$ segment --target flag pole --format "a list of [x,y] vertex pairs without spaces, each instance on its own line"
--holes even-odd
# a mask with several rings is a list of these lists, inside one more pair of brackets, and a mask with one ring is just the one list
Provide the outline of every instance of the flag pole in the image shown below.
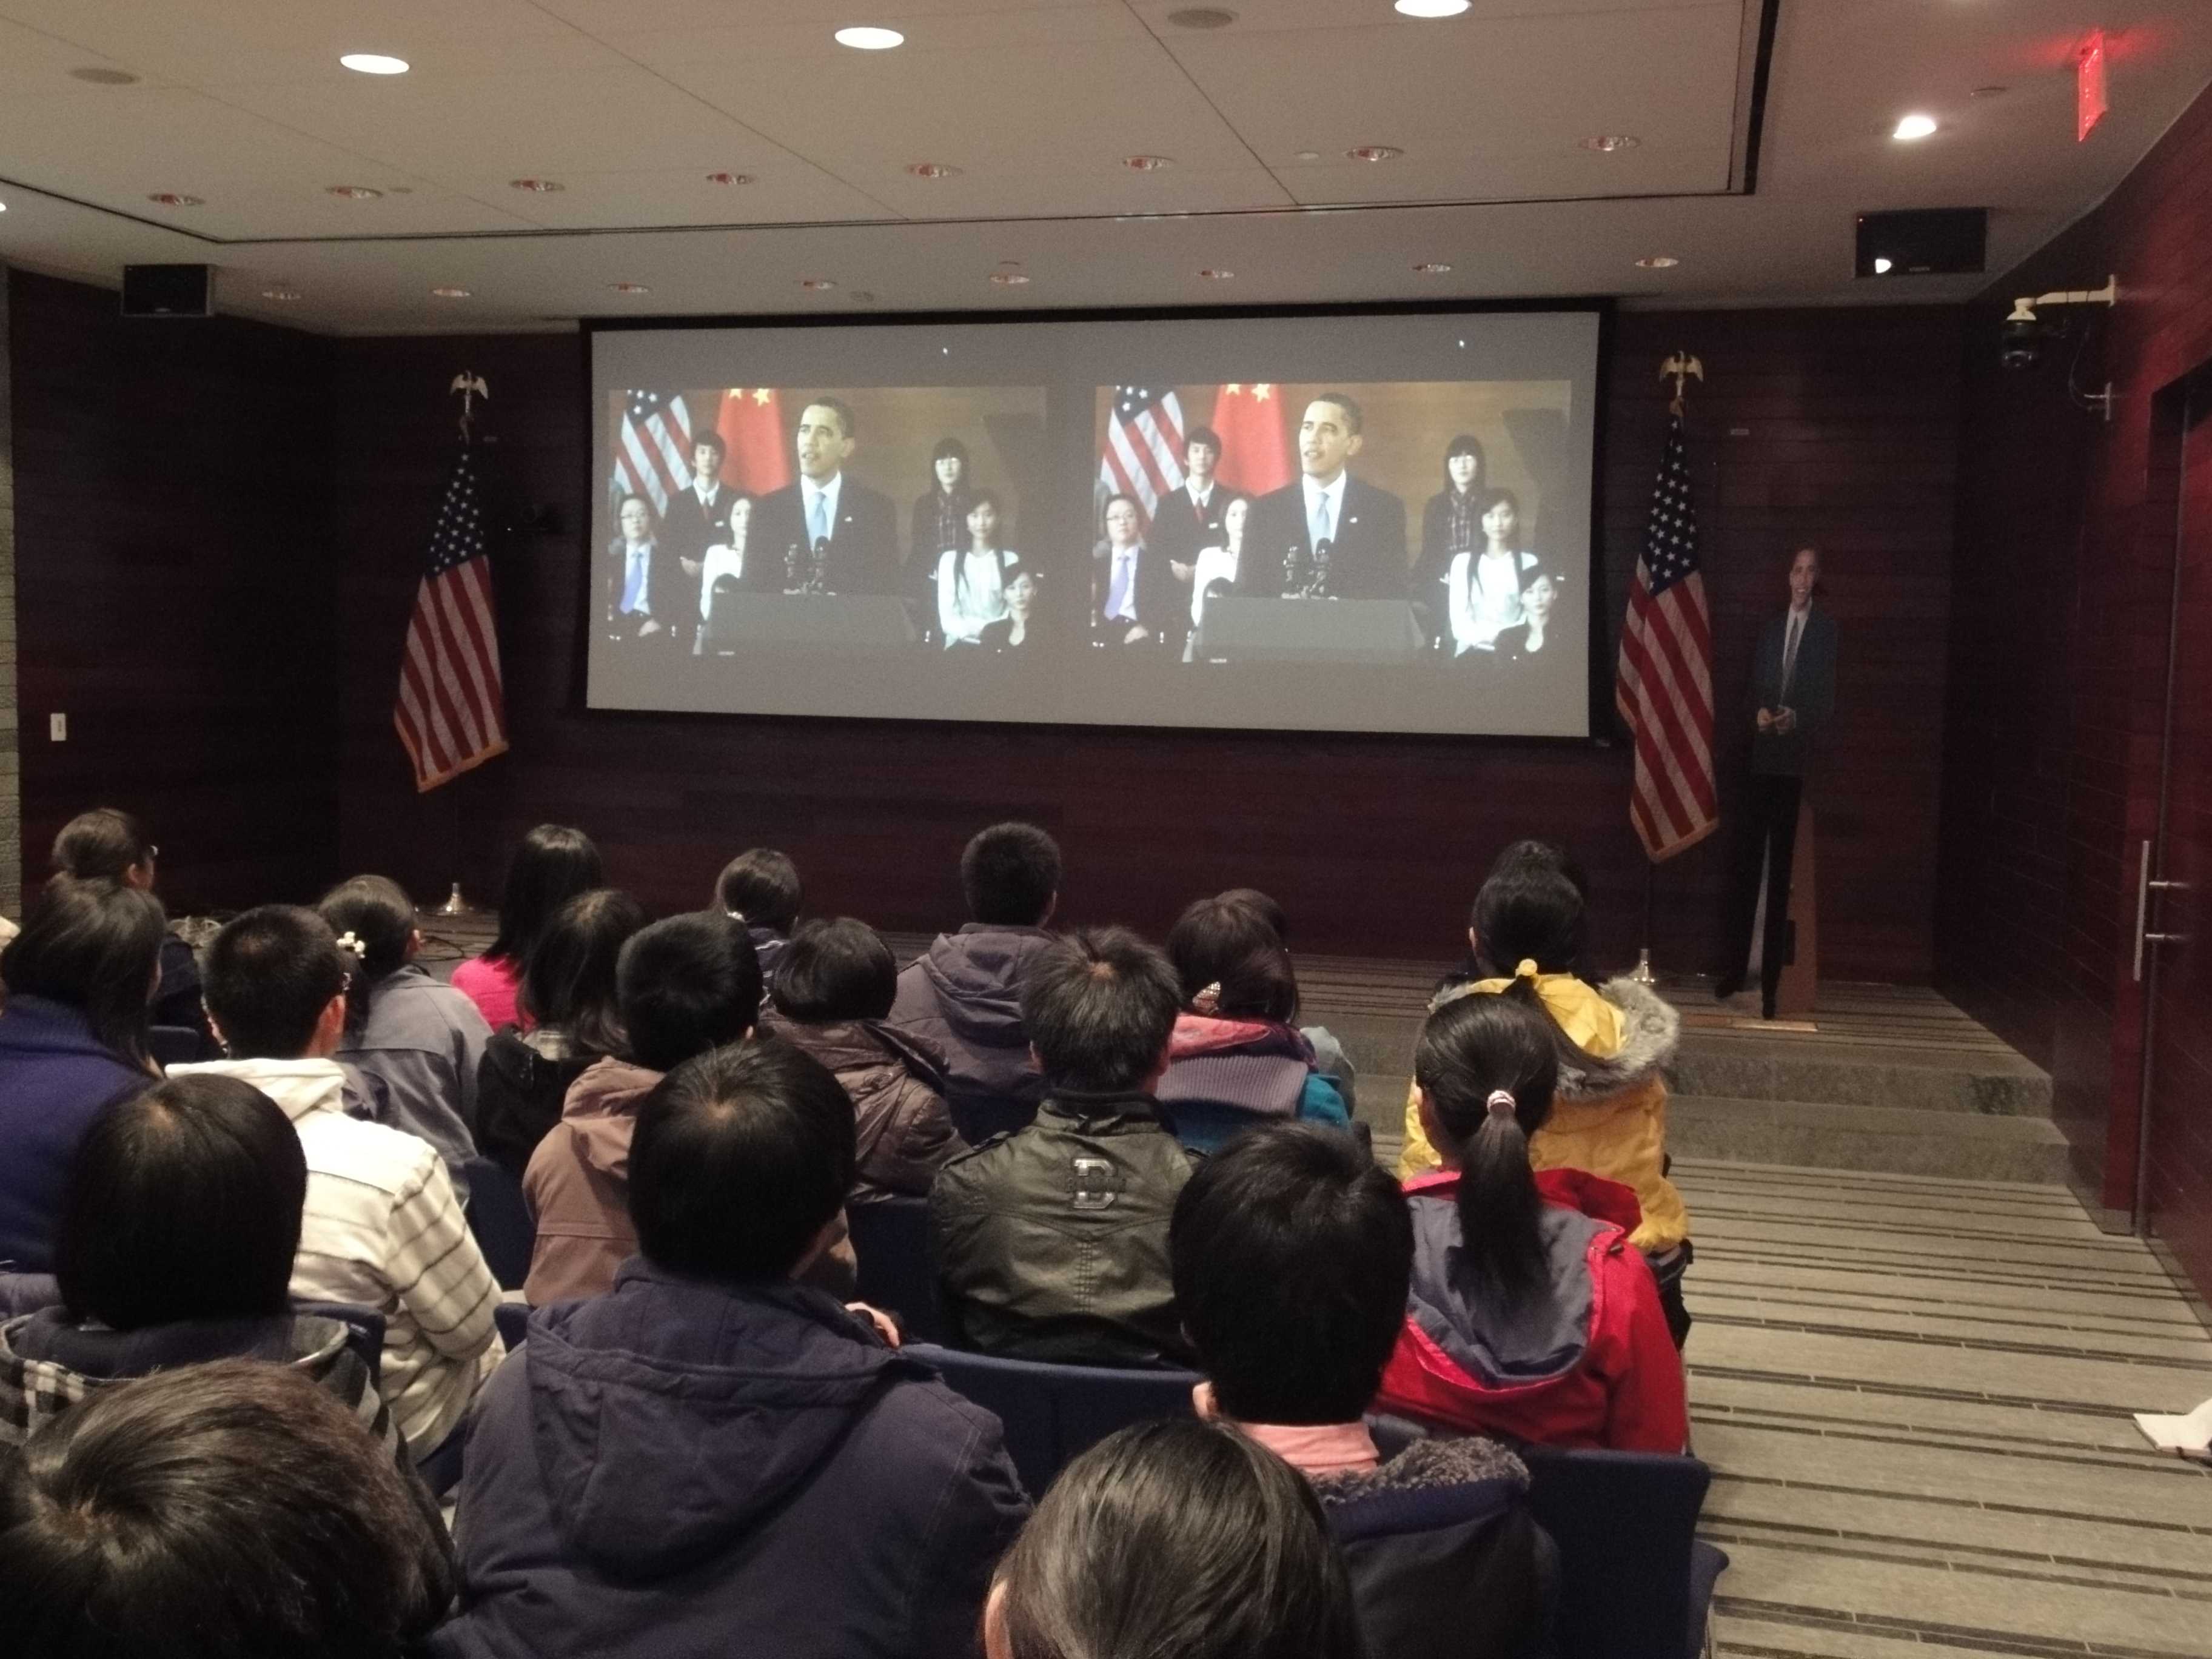
[[[460,441],[465,448],[473,445],[473,399],[478,396],[489,400],[489,386],[481,376],[465,369],[454,377],[449,386],[449,395],[459,395],[463,402],[458,424]],[[456,877],[452,880],[447,897],[434,914],[448,918],[473,914],[475,907],[465,897],[462,882]],[[462,813],[459,788],[450,791],[449,804],[451,827],[447,842],[448,848],[461,846]]]

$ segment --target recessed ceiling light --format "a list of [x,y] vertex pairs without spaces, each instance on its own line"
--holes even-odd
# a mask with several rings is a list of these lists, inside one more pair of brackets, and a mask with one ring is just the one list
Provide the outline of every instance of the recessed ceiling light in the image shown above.
[[141,76],[122,70],[99,66],[87,66],[68,71],[70,76],[86,83],[105,86],[125,86],[137,83]]
[[1449,274],[1454,267],[1449,263],[1436,261],[1415,263],[1412,268],[1416,274],[1432,275]]
[[534,193],[555,193],[565,190],[565,185],[555,180],[538,178],[521,178],[510,180],[510,186],[520,191]]
[[2008,86],[1999,84],[1989,84],[1972,88],[1970,96],[1978,99],[1987,99],[2002,95],[2009,91]]
[[152,203],[167,207],[195,207],[204,205],[204,198],[186,194],[164,191],[150,193],[146,198]]
[[745,185],[756,182],[754,176],[744,173],[722,171],[708,173],[705,177],[707,182],[723,186]]
[[906,169],[911,175],[926,179],[939,179],[959,175],[963,170],[957,167],[948,164],[924,161],[910,164]]
[[1632,135],[1614,134],[1589,136],[1580,141],[1580,147],[1596,153],[1610,154],[1640,147],[1641,139]]
[[341,184],[325,187],[327,193],[349,200],[369,200],[380,198],[384,193],[381,190],[368,186]]
[[1346,155],[1350,159],[1373,163],[1378,163],[1398,158],[1405,153],[1401,148],[1389,145],[1364,145],[1346,151]]
[[895,48],[903,44],[905,36],[896,29],[869,26],[841,27],[834,33],[836,43],[858,50],[879,51]]
[[1297,152],[1294,159],[1303,162],[1319,161],[1322,158],[1320,152],[1310,149]]
[[1201,278],[1210,280],[1229,280],[1234,277],[1235,272],[1230,269],[1208,267],[1200,269],[1196,274]]
[[833,279],[811,277],[800,280],[799,284],[803,289],[812,291],[824,291],[833,289],[837,286]]
[[375,76],[393,76],[407,73],[410,66],[407,61],[396,57],[374,53],[348,53],[341,56],[339,61],[343,68],[360,73]]
[[1212,30],[1227,27],[1237,21],[1237,12],[1217,7],[1200,6],[1185,8],[1169,13],[1166,20],[1176,27],[1195,30]]
[[451,285],[442,285],[432,288],[429,292],[433,297],[453,300],[470,298],[472,291],[465,287]]
[[1677,257],[1663,255],[1652,255],[1640,258],[1633,262],[1640,268],[1653,270],[1670,269],[1677,266],[1680,262]]
[[1893,269],[1893,260],[1887,257],[1876,257],[1873,262],[1873,269],[1875,275],[1886,274]]
[[1923,113],[1910,113],[1900,118],[1893,130],[1893,137],[1899,141],[1917,141],[1934,134],[1938,129],[1938,124],[1934,118]]
[[264,289],[260,291],[261,297],[272,301],[287,302],[297,301],[303,297],[301,291],[291,287],[279,284]]
[[1401,15],[1419,19],[1442,19],[1459,15],[1469,9],[1471,0],[1394,0],[1394,9]]
[[989,279],[994,284],[1009,287],[1030,284],[1031,279],[1027,274],[1016,270],[1002,270],[990,273]]
[[625,295],[642,295],[651,292],[649,286],[641,283],[622,281],[608,284],[612,292]]
[[1131,155],[1123,158],[1122,165],[1132,170],[1143,173],[1162,170],[1172,167],[1174,163],[1171,158],[1153,155]]

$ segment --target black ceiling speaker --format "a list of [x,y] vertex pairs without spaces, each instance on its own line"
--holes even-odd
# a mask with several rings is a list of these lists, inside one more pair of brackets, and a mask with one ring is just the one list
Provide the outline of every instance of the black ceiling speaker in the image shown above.
[[212,315],[212,267],[204,264],[125,265],[121,310],[125,317],[205,317]]
[[1985,268],[1988,210],[1980,208],[1904,210],[1864,213],[1857,216],[1856,276],[1862,277],[1982,272]]

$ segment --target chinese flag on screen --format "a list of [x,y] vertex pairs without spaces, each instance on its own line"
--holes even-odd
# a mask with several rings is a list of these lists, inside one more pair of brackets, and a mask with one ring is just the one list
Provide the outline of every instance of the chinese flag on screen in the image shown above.
[[783,428],[777,392],[772,388],[730,388],[724,395],[716,427],[727,448],[722,472],[723,482],[758,495],[784,487],[792,482],[793,442]]
[[1256,495],[1286,486],[1296,477],[1287,421],[1277,385],[1261,384],[1227,384],[1219,388],[1211,423],[1222,438],[1224,448],[1216,477],[1227,487]]

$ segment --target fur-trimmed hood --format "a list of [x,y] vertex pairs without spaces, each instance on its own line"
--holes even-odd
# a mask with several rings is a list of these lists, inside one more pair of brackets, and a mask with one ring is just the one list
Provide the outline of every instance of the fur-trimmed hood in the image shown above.
[[[1680,1012],[1650,988],[1626,977],[1613,978],[1595,989],[1567,975],[1543,975],[1542,981],[1547,1003],[1562,994],[1562,982],[1584,997],[1604,1000],[1617,1012],[1621,1031],[1620,1047],[1611,1055],[1587,1054],[1581,1061],[1561,1064],[1556,1099],[1568,1103],[1612,1097],[1663,1079],[1664,1069],[1672,1063],[1680,1038]],[[1508,981],[1467,981],[1439,990],[1429,1003],[1430,1012],[1487,987],[1502,990]]]

